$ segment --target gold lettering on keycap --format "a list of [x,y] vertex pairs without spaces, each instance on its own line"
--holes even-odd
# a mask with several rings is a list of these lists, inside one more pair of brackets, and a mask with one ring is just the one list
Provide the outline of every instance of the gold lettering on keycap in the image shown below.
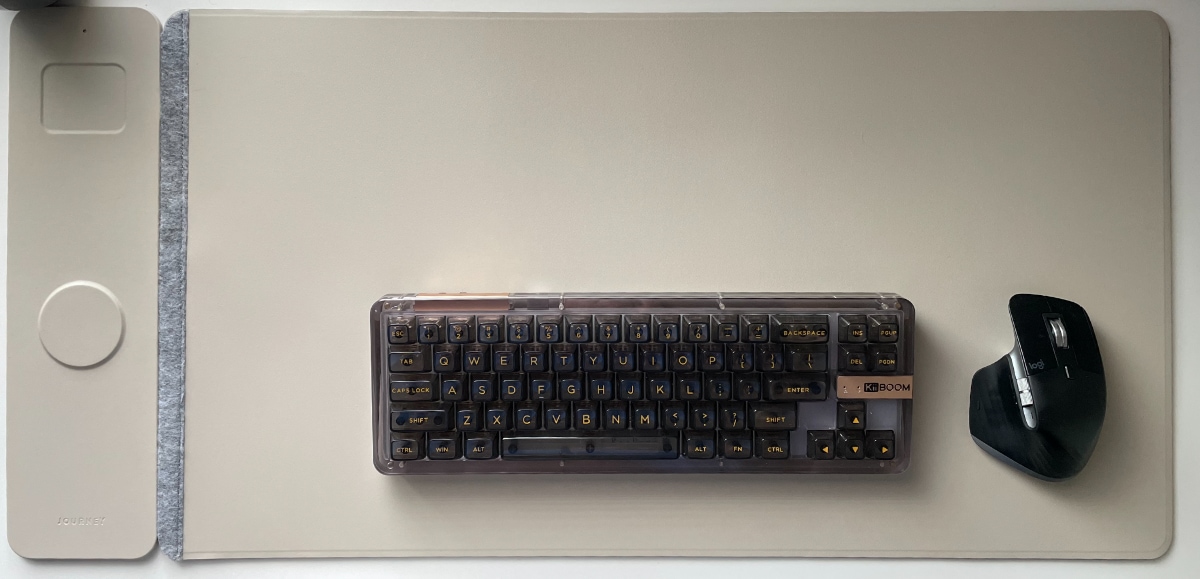
[[765,422],[768,424],[774,424],[787,422],[785,417],[766,417]]
[[660,384],[656,386],[656,394],[663,395],[665,396],[665,386],[661,384]]
[[528,414],[524,414],[521,419],[522,424],[529,425],[531,424],[531,416]]
[[443,356],[439,358],[439,365],[444,367],[448,367],[450,364],[449,358],[445,356]]
[[641,415],[639,418],[639,424],[643,424],[648,425],[650,424],[650,418],[652,418],[648,415]]
[[537,393],[539,396],[545,393],[546,387],[544,384],[539,383],[537,387]]
[[592,422],[590,414],[585,413],[581,417],[580,422],[584,425],[588,425]]
[[732,450],[736,453],[740,453],[744,451],[744,447],[736,444],[732,446]]
[[509,384],[506,388],[506,393],[509,395],[516,395],[517,392],[516,385],[512,384]]
[[463,422],[462,425],[465,426],[472,426],[471,415],[469,414],[464,414],[463,418]]
[[683,355],[682,355],[677,359],[677,364],[680,366],[685,366],[688,364],[688,360],[687,356]]
[[613,424],[619,425],[621,422],[621,418],[619,414],[612,414],[610,418],[610,422]]
[[566,390],[567,393],[571,395],[575,395],[576,393],[576,387],[572,384],[568,384]]
[[496,414],[498,415],[493,415],[493,417],[492,424],[498,426],[502,425],[501,416],[502,415]]
[[414,359],[410,357],[407,357],[402,359],[402,365],[407,366],[412,366],[414,363]]
[[481,357],[477,355],[469,355],[468,360],[469,364],[474,365],[479,365],[481,361]]
[[776,453],[780,453],[780,455],[783,451],[783,449],[779,446],[771,446],[767,448],[767,453],[775,454]]
[[561,414],[555,413],[551,421],[555,424],[559,424],[561,421],[562,416],[560,415]]

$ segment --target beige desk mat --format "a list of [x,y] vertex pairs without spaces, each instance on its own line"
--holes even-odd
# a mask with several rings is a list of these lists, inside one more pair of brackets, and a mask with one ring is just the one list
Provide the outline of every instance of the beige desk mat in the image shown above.
[[[192,11],[190,29],[190,147],[184,556],[188,558],[315,556],[605,555],[1145,558],[1163,554],[1172,536],[1167,29],[1150,13],[998,13],[757,15],[498,15],[310,14]],[[383,477],[372,468],[368,328],[369,305],[384,292],[415,291],[896,291],[917,305],[917,370],[912,467],[901,476],[593,476]],[[1040,292],[1076,300],[1091,312],[1109,373],[1109,415],[1092,463],[1076,480],[1052,485],[1021,476],[978,450],[967,432],[970,375],[1012,347],[1005,300],[1015,292]]]

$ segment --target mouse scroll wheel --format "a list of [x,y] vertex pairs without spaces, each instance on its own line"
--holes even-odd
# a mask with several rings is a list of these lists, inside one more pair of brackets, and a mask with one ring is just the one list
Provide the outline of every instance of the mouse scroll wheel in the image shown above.
[[1049,318],[1049,324],[1054,340],[1056,346],[1061,349],[1065,349],[1069,348],[1067,332],[1065,327],[1060,318]]

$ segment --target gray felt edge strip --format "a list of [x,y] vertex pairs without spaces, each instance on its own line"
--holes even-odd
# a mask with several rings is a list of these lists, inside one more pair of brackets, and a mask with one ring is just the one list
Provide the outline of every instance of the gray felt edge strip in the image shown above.
[[181,11],[169,17],[161,37],[160,86],[160,153],[158,340],[158,443],[157,529],[160,548],[171,560],[181,560],[183,552],[183,494],[185,327],[187,208],[189,116],[189,12]]

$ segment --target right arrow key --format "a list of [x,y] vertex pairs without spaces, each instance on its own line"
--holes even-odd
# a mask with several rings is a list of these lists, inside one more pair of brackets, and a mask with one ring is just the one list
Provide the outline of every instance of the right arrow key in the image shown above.
[[891,460],[895,455],[895,439],[893,431],[889,430],[872,430],[866,432],[867,447],[866,447],[868,456],[873,459],[884,460]]

